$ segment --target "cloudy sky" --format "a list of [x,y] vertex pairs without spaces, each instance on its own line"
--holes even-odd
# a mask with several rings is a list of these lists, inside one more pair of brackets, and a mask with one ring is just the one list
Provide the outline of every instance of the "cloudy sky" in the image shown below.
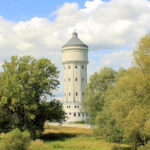
[[89,46],[89,54],[88,77],[96,71],[98,71],[105,66],[111,67],[117,69],[120,67],[129,68],[132,64],[132,52],[135,48],[139,39],[150,31],[150,0],[85,0],[0,0],[0,71],[2,65],[5,60],[9,60],[12,55],[24,56],[25,55],[30,55],[37,58],[45,57],[51,59],[61,71],[60,76],[61,85],[56,95],[61,96],[63,92],[63,71],[61,49],[64,44],[69,40],[74,29],[78,32],[80,39]]

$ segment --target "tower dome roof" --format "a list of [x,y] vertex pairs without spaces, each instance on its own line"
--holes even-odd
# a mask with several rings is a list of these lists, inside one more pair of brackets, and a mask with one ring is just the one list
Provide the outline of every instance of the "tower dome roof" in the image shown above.
[[62,47],[73,46],[82,46],[89,47],[83,43],[78,37],[78,34],[75,32],[73,32],[72,34],[72,38]]

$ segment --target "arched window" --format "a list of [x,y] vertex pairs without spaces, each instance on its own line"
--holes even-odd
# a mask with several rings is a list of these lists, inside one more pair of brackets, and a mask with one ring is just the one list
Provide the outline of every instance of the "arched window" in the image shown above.
[[74,118],[76,115],[76,113],[74,113]]
[[75,78],[75,81],[77,81],[77,78]]
[[74,67],[77,69],[77,66]]
[[68,79],[69,81],[70,83],[70,78]]
[[69,69],[72,67],[68,66],[68,70]]
[[69,96],[71,96],[71,93],[69,91]]
[[84,66],[82,66],[82,69],[84,69]]
[[80,117],[80,113],[78,113],[79,118]]

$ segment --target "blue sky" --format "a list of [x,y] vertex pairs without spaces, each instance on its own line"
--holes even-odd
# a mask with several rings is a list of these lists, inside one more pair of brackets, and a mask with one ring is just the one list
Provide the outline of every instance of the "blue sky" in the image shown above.
[[[0,0],[0,15],[6,18],[6,19],[14,21],[27,20],[31,19],[31,18],[36,16],[38,17],[42,17],[51,18],[50,14],[53,12],[54,12],[66,2],[74,2],[78,3],[80,8],[84,8],[85,7],[84,5],[86,0],[51,0]],[[109,0],[105,0],[103,1],[107,1]]]
[[2,65],[5,60],[10,60],[11,55],[16,55],[20,56],[29,55],[38,58],[45,57],[51,59],[53,63],[57,66],[60,71],[60,78],[61,83],[57,93],[56,94],[58,97],[63,95],[63,72],[61,47],[69,40],[74,29],[74,27],[79,34],[79,38],[89,46],[89,54],[88,77],[95,72],[100,70],[105,66],[117,69],[121,67],[127,68],[132,66],[132,52],[136,47],[138,40],[150,31],[150,1],[146,0],[88,0],[49,0],[0,0],[0,70],[2,70]]

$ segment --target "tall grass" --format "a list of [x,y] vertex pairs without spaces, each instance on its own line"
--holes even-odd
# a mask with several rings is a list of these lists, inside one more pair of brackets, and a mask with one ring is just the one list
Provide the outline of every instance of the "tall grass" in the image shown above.
[[[98,137],[93,135],[93,130],[91,129],[87,129],[71,127],[51,126],[46,126],[44,131],[43,136],[39,137],[39,139],[32,141],[30,147],[29,146],[28,150],[130,150],[130,148],[128,145],[124,145],[106,142],[105,140],[100,137]],[[1,137],[0,142],[0,150],[26,150],[19,147],[19,149],[1,149],[1,145],[7,136],[8,135],[2,135],[4,136],[0,136]],[[8,139],[7,144],[10,145],[13,136],[11,136],[11,140],[9,140]],[[22,137],[19,139],[23,139]],[[16,136],[19,137],[21,136]]]

